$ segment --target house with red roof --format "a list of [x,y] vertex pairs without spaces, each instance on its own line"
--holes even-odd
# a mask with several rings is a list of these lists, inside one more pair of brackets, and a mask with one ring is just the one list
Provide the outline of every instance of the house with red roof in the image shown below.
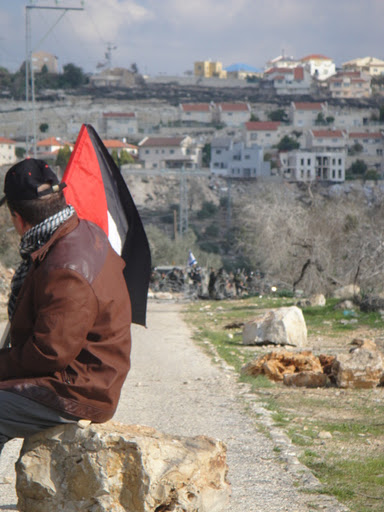
[[348,142],[348,136],[346,132],[342,130],[332,129],[327,128],[325,129],[311,129],[307,131],[306,136],[306,148],[311,149],[323,149],[327,150],[334,149],[341,149],[345,150],[347,146]]
[[100,130],[105,136],[110,137],[124,137],[138,133],[138,123],[137,116],[135,112],[105,112],[102,114]]
[[263,147],[264,148],[268,148],[278,143],[281,137],[281,122],[265,121],[248,121],[244,126],[243,139],[246,145],[250,147],[255,144]]
[[198,123],[207,124],[211,124],[214,120],[214,107],[213,103],[184,103],[179,105],[179,111],[180,121],[185,124],[190,125]]
[[65,148],[63,147],[68,146],[72,152],[74,144],[70,142],[64,140],[59,137],[52,137],[54,136],[47,138],[40,141],[36,143],[37,152],[40,158],[51,158],[56,156],[59,150]]
[[276,67],[268,69],[264,74],[263,83],[264,87],[273,87],[277,95],[298,94],[309,94],[312,82],[311,76],[308,70],[302,66],[298,67],[291,68],[285,67]]
[[367,131],[351,131],[348,135],[348,145],[349,153],[356,158],[362,158],[371,157],[370,160],[377,160],[376,164],[380,164],[383,156],[384,140],[384,136],[382,132],[378,131],[369,132]]
[[4,165],[11,164],[15,163],[16,159],[15,151],[16,147],[16,141],[4,137],[0,137],[0,165]]
[[328,79],[336,73],[336,67],[335,63],[332,59],[321,54],[311,54],[304,57],[300,60],[302,64],[309,72],[311,76],[321,81]]
[[120,158],[120,156],[122,151],[125,151],[130,154],[135,158],[138,157],[138,147],[135,145],[127,143],[127,142],[116,139],[104,139],[103,142],[104,145],[111,155],[114,150]]
[[174,168],[178,169],[185,168],[197,168],[201,167],[202,161],[202,149],[203,145],[197,143],[189,136],[181,137],[145,137],[139,144],[139,158],[143,163],[144,169],[170,169]]
[[371,89],[371,76],[360,71],[344,71],[338,73],[330,78],[327,82],[329,91],[333,98],[359,98],[370,97],[372,92]]
[[243,102],[239,102],[233,103],[225,102],[216,104],[216,121],[221,124],[225,124],[227,126],[233,126],[237,127],[242,125],[250,119],[251,113],[251,108],[249,103]]
[[301,102],[293,101],[290,105],[288,116],[290,122],[294,127],[303,128],[307,128],[315,125],[320,116],[325,120],[328,116],[328,104],[325,102]]

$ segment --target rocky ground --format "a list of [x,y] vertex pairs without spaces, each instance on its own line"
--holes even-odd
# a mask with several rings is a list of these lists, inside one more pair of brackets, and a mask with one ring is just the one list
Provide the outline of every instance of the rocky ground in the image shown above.
[[[170,434],[187,435],[207,435],[225,441],[228,449],[229,479],[232,486],[232,498],[227,512],[309,512],[317,510],[340,512],[348,510],[328,496],[307,493],[317,488],[318,482],[308,470],[298,462],[295,449],[285,435],[274,426],[267,411],[249,394],[246,386],[238,384],[233,370],[217,358],[213,362],[191,339],[191,332],[181,318],[182,305],[171,302],[150,301],[147,328],[133,326],[132,369],[125,384],[115,419],[124,423],[147,425]],[[3,453],[0,468],[0,510],[5,511],[17,510],[17,501],[14,489],[15,478],[13,466],[20,447],[20,440],[14,440],[7,445]]]

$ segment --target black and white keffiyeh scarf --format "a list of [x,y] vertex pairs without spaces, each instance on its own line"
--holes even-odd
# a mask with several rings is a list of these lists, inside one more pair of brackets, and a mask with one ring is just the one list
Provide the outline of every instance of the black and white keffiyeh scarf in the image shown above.
[[19,250],[22,260],[12,279],[11,286],[11,292],[8,304],[8,313],[10,322],[13,316],[16,300],[25,278],[30,268],[32,261],[30,256],[32,253],[46,244],[58,227],[71,217],[75,212],[74,208],[69,205],[61,211],[46,219],[26,232],[22,237],[19,246]]

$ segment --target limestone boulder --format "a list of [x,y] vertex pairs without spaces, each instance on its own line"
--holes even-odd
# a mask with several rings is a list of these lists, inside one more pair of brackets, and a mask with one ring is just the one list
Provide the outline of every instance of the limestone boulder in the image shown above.
[[329,377],[325,374],[321,372],[304,371],[292,374],[284,374],[283,379],[284,385],[289,386],[315,388],[325,387],[330,385],[330,381]]
[[109,422],[101,425],[92,424],[87,428],[82,429],[75,425],[58,426],[25,440],[20,458],[16,466],[17,480],[18,510],[22,512],[128,512],[172,511],[177,512],[221,512],[226,508],[229,495],[229,486],[227,479],[226,448],[222,442],[204,436],[184,437],[166,435],[148,427]]
[[351,285],[347,285],[339,288],[335,290],[334,291],[332,295],[335,298],[346,300],[350,299],[351,301],[356,295],[357,297],[360,293],[360,287],[356,285],[352,284]]
[[273,381],[282,381],[285,374],[292,374],[302,372],[310,372],[322,373],[322,367],[318,358],[309,351],[304,351],[297,353],[290,352],[286,350],[281,351],[273,351],[246,364],[241,370],[243,374],[256,377],[263,374]]
[[333,364],[332,371],[337,386],[343,388],[372,388],[381,384],[384,372],[384,358],[372,340],[353,340],[352,347],[349,353],[344,353],[337,355]]
[[326,304],[326,299],[324,295],[322,294],[316,294],[304,299],[301,299],[297,304],[297,306],[301,308],[306,307],[324,307]]
[[244,345],[264,345],[268,344],[281,345],[289,345],[303,348],[307,346],[307,329],[304,317],[301,309],[295,306],[290,307],[284,307],[269,311],[264,315],[244,324],[242,335],[242,340]]

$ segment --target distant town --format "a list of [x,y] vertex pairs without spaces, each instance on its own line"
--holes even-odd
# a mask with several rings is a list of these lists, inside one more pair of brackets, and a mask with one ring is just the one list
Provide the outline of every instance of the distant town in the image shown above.
[[0,67],[0,165],[8,166],[26,155],[37,156],[63,168],[68,160],[81,126],[85,122],[94,126],[118,165],[124,168],[149,170],[178,169],[203,170],[213,175],[236,179],[251,179],[305,182],[341,183],[348,179],[378,180],[384,177],[383,143],[384,123],[384,61],[374,57],[357,58],[346,62],[338,70],[333,59],[320,54],[312,54],[299,59],[282,55],[266,63],[262,70],[243,63],[235,63],[225,68],[221,62],[208,60],[195,62],[192,70],[176,77],[164,75],[154,77],[142,75],[135,63],[127,68],[113,68],[110,63],[93,75],[87,75],[74,64],[66,64],[59,73],[57,57],[47,52],[32,53],[32,69],[29,91],[25,92],[25,64],[14,74]]

